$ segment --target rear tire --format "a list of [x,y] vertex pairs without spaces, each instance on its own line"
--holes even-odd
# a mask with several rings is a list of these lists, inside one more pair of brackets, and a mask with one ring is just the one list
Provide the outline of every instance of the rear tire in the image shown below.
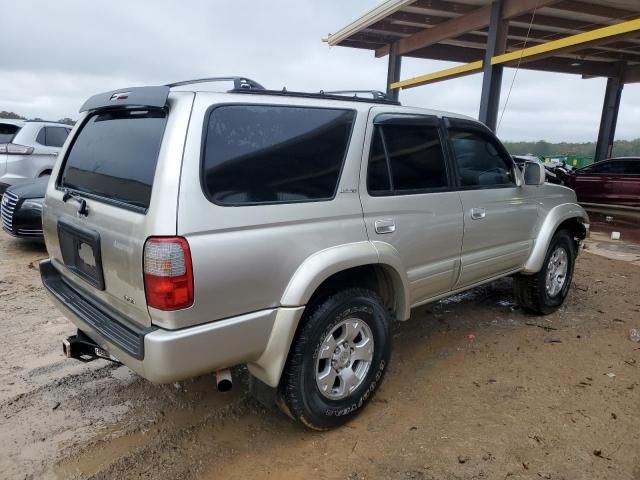
[[533,313],[541,315],[546,315],[554,312],[563,304],[568,294],[574,272],[576,245],[569,232],[564,229],[555,233],[552,239],[544,261],[542,270],[534,275],[517,275],[514,279],[514,294],[516,302]]
[[391,342],[389,331],[390,316],[377,295],[368,289],[352,288],[331,295],[310,309],[303,318],[303,326],[295,338],[285,369],[281,389],[281,398],[285,412],[303,425],[316,430],[324,430],[344,424],[358,414],[370,400],[383,379],[390,358]]

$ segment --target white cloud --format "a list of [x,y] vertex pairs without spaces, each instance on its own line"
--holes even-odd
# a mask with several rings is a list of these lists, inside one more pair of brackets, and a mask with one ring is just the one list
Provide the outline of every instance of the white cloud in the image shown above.
[[[53,118],[76,117],[78,108],[87,97],[98,92],[127,86],[164,83],[183,79],[225,74],[247,75],[268,87],[310,91],[348,88],[373,88],[384,90],[386,78],[386,59],[375,59],[371,52],[337,47],[330,48],[319,40],[329,32],[335,31],[377,4],[378,0],[351,2],[340,0],[311,1],[275,0],[264,2],[146,0],[140,1],[23,0],[11,3],[10,20],[2,23],[4,50],[0,67],[0,110],[9,110],[31,117]],[[596,139],[605,83],[603,79],[583,80],[578,77],[520,70],[498,134],[505,139],[589,141]],[[477,116],[482,76],[475,75],[400,93],[403,103]],[[625,88],[617,138],[640,138],[640,85],[629,85]],[[413,59],[403,59],[403,78],[437,70],[452,65],[442,62]],[[503,86],[504,103],[514,70],[505,70]]]

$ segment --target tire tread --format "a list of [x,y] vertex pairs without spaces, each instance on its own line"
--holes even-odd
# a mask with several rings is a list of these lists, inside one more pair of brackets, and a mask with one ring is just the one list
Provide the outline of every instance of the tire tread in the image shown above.
[[311,333],[316,323],[320,321],[338,304],[349,301],[355,297],[367,297],[381,305],[382,301],[376,293],[370,290],[362,288],[349,288],[327,296],[312,305],[303,317],[304,324],[295,338],[284,371],[281,392],[282,407],[286,407],[286,413],[300,423],[313,430],[326,431],[334,425],[322,425],[307,417],[304,401],[299,392],[298,383],[304,363],[305,349],[308,343],[312,341]]
[[[539,315],[547,315],[558,309],[561,304],[556,306],[549,305],[546,300],[545,283],[546,266],[547,266],[550,253],[561,237],[568,237],[570,247],[572,247],[571,233],[566,230],[559,230],[553,236],[549,246],[542,269],[534,275],[527,275],[519,274],[514,277],[514,297],[517,303],[530,312]],[[571,277],[567,280],[571,283],[574,266],[575,258],[575,252],[573,248],[570,248],[569,255],[571,264],[570,269]]]

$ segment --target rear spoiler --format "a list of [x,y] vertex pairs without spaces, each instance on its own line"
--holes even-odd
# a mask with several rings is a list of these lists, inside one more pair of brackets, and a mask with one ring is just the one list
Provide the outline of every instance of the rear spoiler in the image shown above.
[[104,108],[119,107],[138,107],[163,108],[166,104],[170,88],[169,86],[148,86],[146,87],[135,87],[110,91],[92,96],[83,104],[79,111],[81,113],[87,111]]

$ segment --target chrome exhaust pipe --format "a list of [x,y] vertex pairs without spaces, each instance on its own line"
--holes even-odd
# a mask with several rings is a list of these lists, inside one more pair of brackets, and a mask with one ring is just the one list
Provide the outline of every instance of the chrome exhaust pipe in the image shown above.
[[223,392],[227,392],[231,390],[233,384],[231,371],[228,369],[224,369],[215,372],[217,387],[218,391]]

